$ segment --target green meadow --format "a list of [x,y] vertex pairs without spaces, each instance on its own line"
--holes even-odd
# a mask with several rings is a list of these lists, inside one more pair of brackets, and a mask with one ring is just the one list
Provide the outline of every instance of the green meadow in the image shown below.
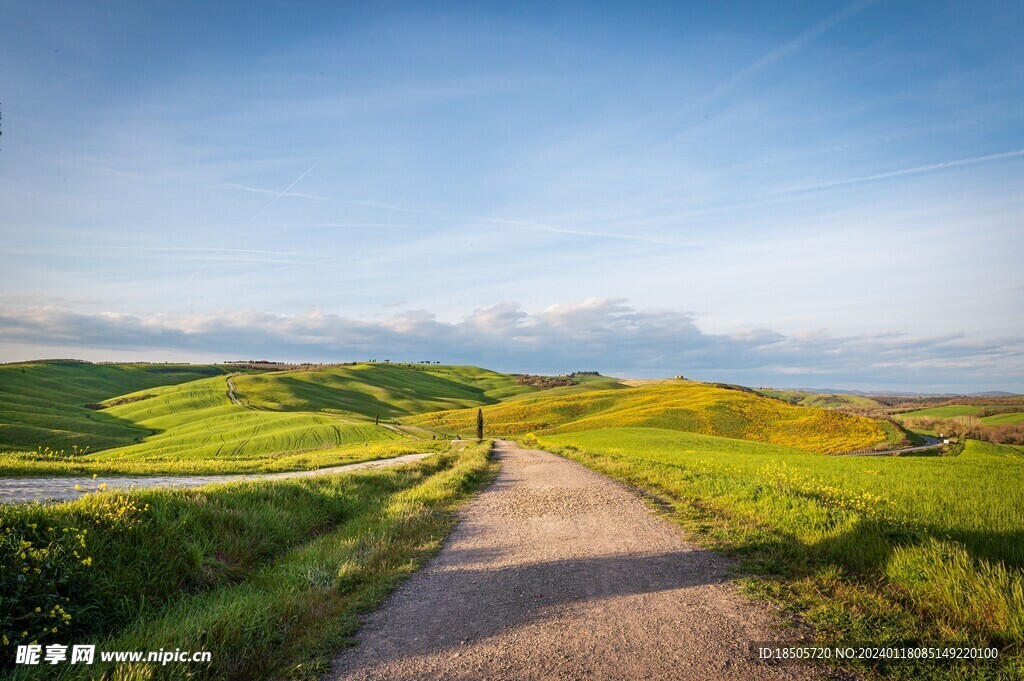
[[915,418],[919,417],[936,418],[952,418],[962,416],[972,416],[978,413],[983,407],[973,405],[946,405],[921,409],[903,413],[899,415],[902,418]]
[[799,391],[791,391],[767,389],[762,389],[757,391],[764,395],[802,406],[824,408],[853,407],[882,407],[881,403],[869,397],[859,395],[811,393]]
[[[425,365],[366,364],[310,370],[228,373],[221,367],[189,367],[173,365],[97,365],[81,362],[43,362],[0,367],[0,452],[0,475],[107,473],[120,474],[265,472],[317,468],[418,451],[436,451],[446,447],[431,434],[390,424],[396,416],[492,403],[536,389],[518,384],[512,376],[473,367]],[[228,379],[232,382],[238,405],[228,397]]]
[[998,425],[1024,423],[1024,412],[1012,412],[1014,413],[998,414],[980,418],[982,424],[989,425]]
[[375,363],[307,371],[279,372],[241,376],[234,380],[238,397],[243,404],[262,409],[281,411],[325,411],[361,418],[393,418],[399,416],[497,403],[503,399],[535,391],[528,386],[518,385],[512,376],[470,366],[398,365]]
[[786,447],[656,429],[626,428],[547,435],[530,440],[653,494],[672,515],[706,543],[737,558],[743,571],[755,576],[747,582],[751,592],[780,601],[814,625],[818,641],[905,645],[950,642],[1000,647],[1004,657],[1000,667],[878,663],[867,671],[906,678],[988,678],[989,674],[1012,678],[1024,671],[1021,643],[1024,639],[1024,448],[969,441],[958,456],[825,457]]
[[223,368],[212,366],[132,364],[106,365],[72,361],[48,361],[0,365],[0,449],[30,450],[47,448],[51,450],[102,449],[129,444],[148,434],[146,429],[131,421],[85,406],[128,393],[225,374]]

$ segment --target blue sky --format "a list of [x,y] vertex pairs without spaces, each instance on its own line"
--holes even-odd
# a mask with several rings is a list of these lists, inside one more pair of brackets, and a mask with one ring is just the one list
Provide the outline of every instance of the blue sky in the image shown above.
[[241,357],[334,361],[386,356],[483,364],[497,369],[552,372],[587,369],[638,377],[680,374],[752,384],[941,390],[1024,389],[1024,46],[1019,38],[1024,6],[1016,2],[694,3],[536,3],[368,3],[355,7],[285,1],[266,3],[17,3],[5,8],[0,30],[0,361],[56,356],[108,359],[220,360]]

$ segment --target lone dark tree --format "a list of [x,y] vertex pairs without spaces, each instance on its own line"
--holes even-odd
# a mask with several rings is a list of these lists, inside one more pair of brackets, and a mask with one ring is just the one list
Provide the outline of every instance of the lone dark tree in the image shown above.
[[482,410],[478,408],[476,419],[476,424],[477,440],[483,440],[484,422]]
[[380,421],[379,414],[376,414],[375,417],[375,425],[378,425],[379,427]]

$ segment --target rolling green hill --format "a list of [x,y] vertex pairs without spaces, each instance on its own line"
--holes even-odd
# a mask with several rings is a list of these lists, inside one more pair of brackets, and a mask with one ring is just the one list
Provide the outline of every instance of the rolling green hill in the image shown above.
[[[547,396],[516,400],[483,408],[486,432],[497,435],[517,435],[532,433],[549,435],[577,431],[630,427],[658,428],[773,443],[821,453],[840,453],[880,444],[886,440],[886,433],[877,421],[829,410],[797,407],[750,392],[689,382],[659,384],[634,388],[590,392],[576,395]],[[404,419],[404,423],[448,433],[472,433],[476,409],[433,413]]]
[[237,395],[242,403],[253,407],[278,411],[323,411],[373,419],[377,415],[383,418],[496,403],[501,400],[526,393],[536,393],[536,388],[517,384],[512,376],[470,366],[400,365],[374,363],[330,368],[316,371],[293,371],[241,376],[234,379]]
[[350,423],[328,414],[262,411],[232,404],[227,396],[225,378],[217,377],[151,391],[153,397],[108,409],[112,415],[137,424],[155,433],[139,443],[91,454],[87,458],[98,460],[142,459],[152,462],[187,457],[193,459],[239,459],[265,454],[313,449],[370,441],[399,439],[403,436],[371,423]]
[[869,397],[857,395],[812,393],[800,391],[763,389],[756,392],[796,405],[821,408],[858,407],[879,407],[884,406],[879,402]]
[[[243,472],[317,467],[402,453],[415,443],[421,452],[442,446],[431,442],[432,433],[373,423],[423,412],[491,404],[527,393],[536,394],[542,388],[522,384],[513,376],[468,366],[365,364],[299,370],[225,374],[223,367],[162,365],[100,365],[68,361],[5,366],[0,390],[0,448],[15,452],[0,457],[0,469],[8,474],[73,473]],[[557,388],[568,393],[616,384],[612,378]],[[227,393],[229,380],[240,403],[233,404]]]
[[951,418],[961,416],[972,416],[978,413],[982,407],[974,405],[942,405],[944,406],[931,407],[903,413],[898,415],[899,418],[916,418],[920,417],[931,418]]
[[96,449],[115,447],[133,442],[149,433],[146,428],[103,410],[94,410],[85,406],[125,394],[156,387],[187,382],[224,373],[222,368],[211,366],[185,365],[124,364],[108,365],[74,361],[39,361],[41,362],[0,365],[0,450],[27,450],[49,448],[53,450]]

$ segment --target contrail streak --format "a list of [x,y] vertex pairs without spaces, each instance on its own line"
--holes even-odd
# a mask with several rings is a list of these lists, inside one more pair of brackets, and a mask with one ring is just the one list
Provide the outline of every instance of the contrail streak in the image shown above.
[[766,53],[760,58],[725,81],[699,100],[697,104],[703,106],[724,94],[740,81],[770,66],[800,50],[808,43],[863,10],[876,0],[859,0],[828,17],[791,40]]
[[[286,195],[294,187],[307,175],[313,170],[316,164],[315,163],[299,176],[286,188],[282,191],[276,194],[276,196],[260,210],[252,216],[234,232],[231,242],[234,242],[244,229],[248,227],[252,222],[268,210],[281,198]],[[194,278],[205,270],[213,258],[215,256],[227,251],[229,247],[225,246],[214,253],[203,262],[202,265],[189,276],[185,283],[190,283]]]
[[830,181],[813,185],[790,189],[771,196],[779,196],[863,183],[885,179],[920,174],[947,169],[984,163],[992,161],[1003,160],[1024,156],[1024,149],[949,161],[902,169],[860,177]]
[[[521,231],[540,232],[641,242],[664,246],[688,247],[692,244],[638,234],[607,232],[559,227],[545,223],[519,220],[480,217],[460,214],[449,211],[414,208],[381,202],[330,197],[286,191],[279,195],[314,200],[364,206],[405,213],[442,217],[470,222],[477,222],[504,226]],[[250,187],[242,185],[233,185],[245,191],[260,193],[275,193],[271,190]]]

